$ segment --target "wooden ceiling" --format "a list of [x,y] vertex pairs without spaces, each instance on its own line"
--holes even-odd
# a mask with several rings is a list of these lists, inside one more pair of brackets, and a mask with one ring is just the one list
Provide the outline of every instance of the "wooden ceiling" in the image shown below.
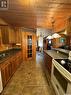
[[2,18],[7,22],[12,25],[17,26],[21,26],[29,28],[43,27],[44,28],[52,28],[52,22],[53,18],[55,20],[54,27],[55,31],[58,31],[66,27],[66,25],[68,17],[70,17],[71,15],[71,0],[9,0],[9,6],[8,10],[0,10],[0,17]]

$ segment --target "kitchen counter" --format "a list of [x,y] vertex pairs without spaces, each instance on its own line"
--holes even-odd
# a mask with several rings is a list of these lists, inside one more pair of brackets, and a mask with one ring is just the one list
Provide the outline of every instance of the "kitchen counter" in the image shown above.
[[18,52],[21,51],[21,48],[12,48],[14,49],[10,49],[3,51],[0,52],[0,64],[7,60],[9,58],[14,55]]
[[52,50],[55,50],[68,55],[70,50],[63,49],[59,48],[52,48]]
[[58,61],[59,59],[61,63],[62,58],[64,61],[64,59],[67,60],[68,58],[68,54],[64,53],[65,52],[61,52],[57,50],[52,49],[54,50],[44,50],[44,60],[45,70],[46,68],[45,73],[47,77],[47,71],[49,75],[49,81],[50,79],[55,90],[58,89],[59,92],[60,90],[60,95],[62,95],[66,94],[66,92],[64,93],[66,83],[68,83],[66,89],[67,87],[66,91],[69,92],[70,95],[71,88],[70,90],[71,86],[71,73],[69,72],[70,70],[68,72],[68,69],[71,69],[67,67],[67,70],[65,66],[64,68],[62,63],[62,66],[59,62],[59,61],[57,63],[57,59]]
[[14,49],[10,49],[5,51],[0,52],[0,68],[2,80],[2,85],[3,83],[2,87],[4,88],[12,76],[20,65],[23,61],[23,56],[22,55],[21,48],[12,48]]
[[61,59],[66,58],[64,59],[68,58],[68,55],[66,55],[62,53],[55,50],[45,50],[43,51],[54,59]]
[[69,56],[62,53],[58,52],[60,51],[52,50],[44,50],[44,62],[45,66],[48,71],[50,76],[51,76],[52,63],[52,59],[67,59],[68,57]]

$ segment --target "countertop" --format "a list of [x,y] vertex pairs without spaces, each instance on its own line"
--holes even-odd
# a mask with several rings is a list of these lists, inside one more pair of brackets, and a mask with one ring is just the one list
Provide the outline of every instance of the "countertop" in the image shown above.
[[68,55],[62,53],[55,50],[45,50],[43,51],[54,59],[63,59],[64,57],[64,59],[68,58]]
[[0,63],[2,63],[10,57],[12,56],[21,50],[21,48],[14,48],[12,49],[11,49],[0,52]]
[[55,50],[68,55],[70,50],[63,49],[59,48],[52,48],[52,50]]

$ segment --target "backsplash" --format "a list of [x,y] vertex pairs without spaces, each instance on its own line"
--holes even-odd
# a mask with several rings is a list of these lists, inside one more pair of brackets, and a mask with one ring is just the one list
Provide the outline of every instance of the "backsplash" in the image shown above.
[[0,51],[6,50],[12,48],[12,45],[7,44],[9,45],[5,45],[1,44],[0,47]]

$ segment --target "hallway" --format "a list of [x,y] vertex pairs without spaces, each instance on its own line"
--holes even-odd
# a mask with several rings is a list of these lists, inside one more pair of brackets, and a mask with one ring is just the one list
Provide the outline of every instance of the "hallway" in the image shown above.
[[37,53],[36,60],[37,61],[29,61],[25,62],[25,60],[17,70],[7,85],[1,95],[55,95],[53,91],[53,89],[51,89],[45,75],[44,71],[42,67],[43,67],[43,55],[39,53]]

